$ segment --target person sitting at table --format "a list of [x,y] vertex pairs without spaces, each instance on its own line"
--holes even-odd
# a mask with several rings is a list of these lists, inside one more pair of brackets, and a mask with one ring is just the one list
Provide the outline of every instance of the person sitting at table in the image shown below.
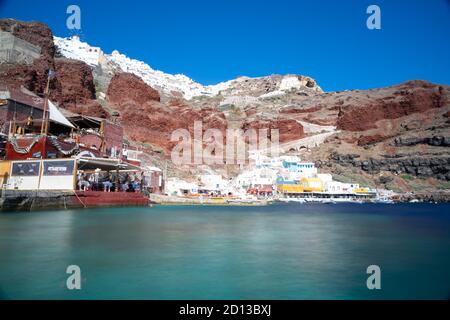
[[111,187],[113,186],[112,182],[109,180],[107,180],[103,182],[104,192],[109,192],[111,191]]
[[95,179],[94,174],[90,174],[88,178],[88,183],[89,181],[92,190],[96,191],[97,187],[95,183]]
[[123,190],[125,193],[128,189],[128,174],[127,174],[124,176],[119,177],[120,188],[122,192]]
[[79,172],[77,176],[77,177],[78,182],[79,190],[84,191],[88,190],[90,188],[90,184],[88,180],[87,182],[87,178],[84,172]]
[[136,181],[132,182],[133,191],[135,192],[140,191],[140,184],[138,180],[134,180]]

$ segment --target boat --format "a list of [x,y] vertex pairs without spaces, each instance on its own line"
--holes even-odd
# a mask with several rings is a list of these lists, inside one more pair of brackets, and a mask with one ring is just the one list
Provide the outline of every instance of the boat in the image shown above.
[[391,199],[387,197],[380,197],[374,200],[375,203],[388,204],[394,204],[395,202]]
[[304,198],[279,198],[275,200],[279,202],[290,203],[290,202],[297,203],[304,203],[306,202]]

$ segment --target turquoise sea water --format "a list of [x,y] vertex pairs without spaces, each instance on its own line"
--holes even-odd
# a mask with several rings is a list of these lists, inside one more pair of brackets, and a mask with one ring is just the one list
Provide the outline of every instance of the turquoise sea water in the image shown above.
[[[422,299],[450,299],[450,205],[416,204],[381,205],[367,204],[315,204],[311,205],[281,204],[264,207],[162,206],[149,208],[115,208],[91,210],[0,214],[0,298],[5,299]],[[82,276],[82,290],[69,291],[66,287],[67,265],[79,265]],[[381,290],[368,290],[366,286],[366,267],[373,264],[381,267]]]

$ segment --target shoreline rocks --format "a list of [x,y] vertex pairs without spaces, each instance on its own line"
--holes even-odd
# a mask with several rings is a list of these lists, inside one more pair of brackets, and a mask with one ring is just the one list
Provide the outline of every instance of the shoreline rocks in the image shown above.
[[335,152],[330,155],[330,160],[331,160],[343,166],[350,166],[357,167],[366,172],[371,174],[378,173],[381,171],[388,171],[397,174],[404,173],[423,178],[432,177],[436,178],[440,180],[450,181],[450,156],[434,157],[422,157],[418,156],[414,157],[377,159],[371,158],[364,160],[359,160],[360,156],[356,154],[340,154]]

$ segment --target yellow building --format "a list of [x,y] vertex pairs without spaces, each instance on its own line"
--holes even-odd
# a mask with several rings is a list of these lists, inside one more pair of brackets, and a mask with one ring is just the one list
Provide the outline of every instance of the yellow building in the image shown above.
[[278,185],[277,186],[277,191],[280,193],[303,193],[303,186],[298,184],[280,184]]
[[303,187],[304,192],[323,192],[324,190],[324,185],[323,181],[319,178],[302,178],[300,181],[301,186]]

